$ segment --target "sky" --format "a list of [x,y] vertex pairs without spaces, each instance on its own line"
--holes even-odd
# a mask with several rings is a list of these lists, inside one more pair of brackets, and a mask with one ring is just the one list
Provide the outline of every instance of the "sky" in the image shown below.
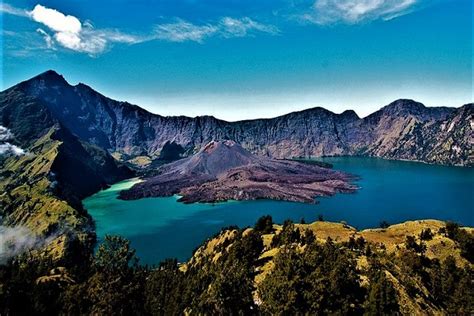
[[84,83],[110,98],[131,102],[160,115],[211,115],[231,121],[244,119],[272,117],[320,105],[338,114],[352,108],[362,117],[399,98],[415,99],[429,106],[460,106],[473,101],[473,0],[147,0],[6,0],[0,3],[1,19],[1,91],[51,68],[61,74],[72,84]]

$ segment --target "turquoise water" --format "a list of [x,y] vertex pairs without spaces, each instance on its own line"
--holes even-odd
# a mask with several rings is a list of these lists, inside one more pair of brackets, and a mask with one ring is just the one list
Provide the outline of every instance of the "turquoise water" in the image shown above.
[[177,197],[159,198],[149,198],[132,201],[123,201],[116,198],[119,191],[132,186],[138,180],[134,179],[119,183],[84,200],[84,206],[95,220],[99,240],[106,234],[120,234],[130,239],[142,263],[152,264],[169,257],[175,257],[182,261],[188,259],[196,247],[223,227],[233,225],[243,227],[254,224],[257,218],[266,214],[271,214],[276,222],[281,222],[288,218],[298,222],[303,217],[307,222],[316,220],[320,213],[328,221],[345,221],[349,224],[358,228],[377,227],[382,220],[393,223],[409,220],[430,218],[455,221],[468,226],[474,226],[474,168],[468,168],[437,166],[411,162],[382,160],[374,158],[342,157],[319,159],[333,164],[335,169],[343,170],[362,177],[355,183],[361,188],[354,194],[339,194],[333,197],[319,199],[320,203],[315,205],[287,202],[262,200],[258,201],[230,202],[214,204],[184,204],[176,202]]

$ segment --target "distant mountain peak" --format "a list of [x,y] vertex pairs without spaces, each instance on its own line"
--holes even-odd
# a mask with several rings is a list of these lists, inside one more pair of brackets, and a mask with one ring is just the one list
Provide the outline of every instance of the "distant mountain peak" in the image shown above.
[[18,87],[23,90],[25,90],[35,96],[39,94],[43,91],[48,90],[55,87],[68,87],[70,86],[64,77],[53,70],[48,70],[34,77],[22,82],[16,86],[12,87],[13,88]]
[[181,166],[188,172],[203,173],[215,176],[231,168],[257,162],[258,158],[254,155],[232,140],[223,140],[221,141],[212,141],[206,144],[198,153],[184,161],[180,162]]
[[415,109],[419,110],[421,109],[425,109],[426,107],[425,105],[419,102],[415,101],[411,99],[399,99],[394,101],[382,108],[383,109],[394,109],[401,110],[405,109],[406,110]]
[[206,144],[201,151],[202,152],[209,154],[211,154],[220,149],[224,146],[226,149],[230,149],[232,147],[237,146],[242,147],[236,143],[237,142],[231,140],[219,141],[215,141],[213,140]]
[[418,119],[424,121],[445,119],[448,115],[452,114],[455,109],[447,107],[427,107],[423,104],[419,102],[409,99],[399,99],[381,108],[377,113],[389,116],[398,117],[414,116]]
[[346,110],[339,115],[344,118],[351,119],[355,120],[360,119],[360,118],[354,110]]
[[34,81],[39,79],[47,81],[49,83],[59,82],[68,84],[66,80],[63,75],[60,74],[53,70],[48,70],[34,77],[27,81]]

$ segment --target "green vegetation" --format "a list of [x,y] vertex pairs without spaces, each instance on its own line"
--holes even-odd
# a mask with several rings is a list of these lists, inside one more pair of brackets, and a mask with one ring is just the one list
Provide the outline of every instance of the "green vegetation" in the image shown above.
[[275,267],[270,275],[266,277],[259,287],[259,295],[263,302],[261,307],[263,311],[272,314],[329,314],[333,313],[352,314],[361,314],[365,290],[359,285],[359,278],[356,272],[356,264],[349,252],[336,245],[330,240],[323,244],[312,242],[304,251],[300,251],[297,245],[284,245],[275,259]]
[[426,228],[428,229],[423,229],[420,234],[420,240],[429,241],[427,240],[432,240],[434,235],[433,234],[430,228]]
[[457,224],[452,222],[448,222],[445,229],[446,235],[449,238],[455,241],[459,244],[462,256],[466,258],[470,263],[474,263],[474,234],[465,230],[461,229]]
[[396,291],[393,285],[387,277],[384,271],[380,269],[376,269],[376,263],[371,268],[370,272],[371,276],[370,278],[371,282],[369,286],[367,299],[365,303],[365,315],[393,315],[398,314],[400,310]]
[[273,232],[273,220],[271,216],[270,215],[266,215],[261,217],[257,220],[254,229],[256,229],[254,230],[263,234],[268,234]]
[[[203,244],[186,264],[178,264],[176,260],[169,259],[154,267],[140,266],[128,240],[117,236],[107,236],[94,254],[59,263],[29,254],[14,258],[0,268],[0,313],[7,315],[35,314],[44,315],[112,314],[116,315],[249,314],[325,314],[364,315],[422,314],[427,313],[469,315],[473,310],[474,290],[471,284],[474,274],[472,264],[458,256],[449,256],[442,260],[427,256],[430,244],[409,234],[393,252],[373,241],[387,233],[396,236],[396,227],[377,232],[365,231],[341,239],[342,233],[355,231],[340,224],[321,222],[309,224],[295,224],[287,220],[283,226],[271,225],[271,217],[267,216],[257,220],[256,229],[249,228],[242,230],[230,227]],[[442,231],[432,229],[432,240],[439,239],[447,244],[444,233],[465,243],[473,235],[461,228],[448,224]],[[274,241],[264,242],[270,234]],[[454,239],[457,250],[462,245]],[[333,235],[320,239],[330,231]],[[271,227],[271,232],[263,235]]]

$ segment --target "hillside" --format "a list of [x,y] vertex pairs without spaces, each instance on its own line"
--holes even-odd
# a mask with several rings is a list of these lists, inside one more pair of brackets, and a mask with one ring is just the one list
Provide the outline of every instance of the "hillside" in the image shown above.
[[47,240],[52,249],[46,249],[54,259],[64,259],[68,255],[81,255],[67,250],[68,248],[77,246],[77,242],[82,245],[84,251],[89,251],[95,237],[92,220],[82,207],[81,199],[117,181],[131,176],[133,172],[121,166],[104,150],[96,146],[82,141],[72,134],[57,120],[51,112],[36,99],[27,97],[14,89],[3,93],[0,105],[0,124],[4,133],[1,140],[21,150],[14,152],[3,152],[0,156],[0,212],[1,224],[26,231],[28,235],[37,240]]
[[361,119],[352,110],[336,114],[322,108],[315,108],[292,113],[271,119],[263,119],[234,122],[227,122],[208,116],[192,118],[184,117],[165,117],[150,113],[134,105],[109,99],[83,84],[70,86],[64,78],[53,71],[49,71],[2,92],[2,104],[10,102],[4,95],[14,91],[21,92],[26,99],[31,98],[41,101],[61,123],[82,140],[94,144],[139,167],[146,165],[158,158],[165,144],[173,143],[180,146],[185,156],[195,153],[212,140],[233,140],[254,154],[269,156],[275,158],[314,157],[326,155],[365,155],[395,159],[406,159],[452,165],[473,165],[472,145],[473,105],[469,104],[459,108],[430,108],[411,100],[398,100]]
[[188,203],[197,202],[214,202],[232,200],[245,200],[270,199],[314,203],[316,197],[333,195],[339,192],[352,192],[356,190],[356,186],[349,184],[355,177],[345,173],[297,161],[271,159],[267,157],[254,155],[232,140],[210,142],[194,155],[174,162],[164,166],[157,170],[158,175],[153,176],[127,190],[120,193],[120,199],[135,199],[152,196],[157,197],[177,194],[181,196],[180,201]]
[[[392,308],[379,305],[379,313],[388,314],[399,312],[403,315],[443,315],[453,312],[453,308],[459,312],[472,310],[472,304],[461,300],[474,298],[472,289],[463,294],[464,298],[458,297],[458,304],[455,308],[442,300],[436,287],[442,287],[444,280],[432,279],[438,277],[436,273],[455,273],[456,269],[466,269],[467,274],[462,282],[469,282],[474,264],[472,255],[474,232],[472,228],[460,228],[435,220],[426,220],[407,222],[380,229],[368,229],[359,231],[345,224],[320,221],[308,224],[294,224],[288,221],[283,225],[272,224],[270,217],[259,219],[255,227],[243,230],[229,229],[210,239],[196,251],[190,261],[180,268],[184,271],[199,269],[214,265],[221,265],[245,237],[256,234],[261,238],[262,246],[251,268],[256,272],[250,275],[254,284],[253,299],[262,310],[272,314],[291,313],[326,313],[330,311],[322,308],[330,308],[328,304],[334,304],[335,311],[340,312],[346,308],[349,313],[358,315],[362,311],[356,306],[362,302],[365,291],[365,302],[361,306],[368,312],[371,291],[385,291],[378,304],[389,304],[392,295]],[[337,295],[343,295],[339,299],[349,299],[348,306],[344,307],[344,303],[324,302],[332,296],[316,286],[323,286],[338,292],[332,298],[337,300]],[[320,273],[332,268],[336,274],[321,275],[315,279],[312,273]],[[380,282],[379,278],[383,278],[384,288],[374,289],[374,282]],[[316,291],[321,297],[311,297],[311,291]],[[343,287],[350,286],[351,278],[354,282],[352,290]],[[361,291],[361,297],[357,297],[356,291]],[[336,268],[340,264],[348,266]],[[455,288],[450,289],[459,294]],[[449,277],[444,274],[441,278]],[[334,284],[330,282],[342,282]]]
[[358,315],[469,315],[473,312],[474,292],[472,286],[474,234],[472,228],[461,228],[454,224],[431,220],[402,223],[385,228],[359,231],[342,223],[317,222],[309,224],[295,224],[287,221],[282,225],[274,224],[270,216],[264,216],[251,228],[241,229],[231,226],[210,238],[199,247],[188,262],[180,264],[171,258],[154,267],[138,266],[134,251],[127,240],[117,236],[106,237],[91,260],[79,261],[74,269],[57,266],[45,266],[29,256],[19,257],[8,266],[0,265],[0,298],[0,311],[8,315],[43,313],[50,315],[61,314],[190,315],[216,314],[223,315],[306,315],[337,314]]

